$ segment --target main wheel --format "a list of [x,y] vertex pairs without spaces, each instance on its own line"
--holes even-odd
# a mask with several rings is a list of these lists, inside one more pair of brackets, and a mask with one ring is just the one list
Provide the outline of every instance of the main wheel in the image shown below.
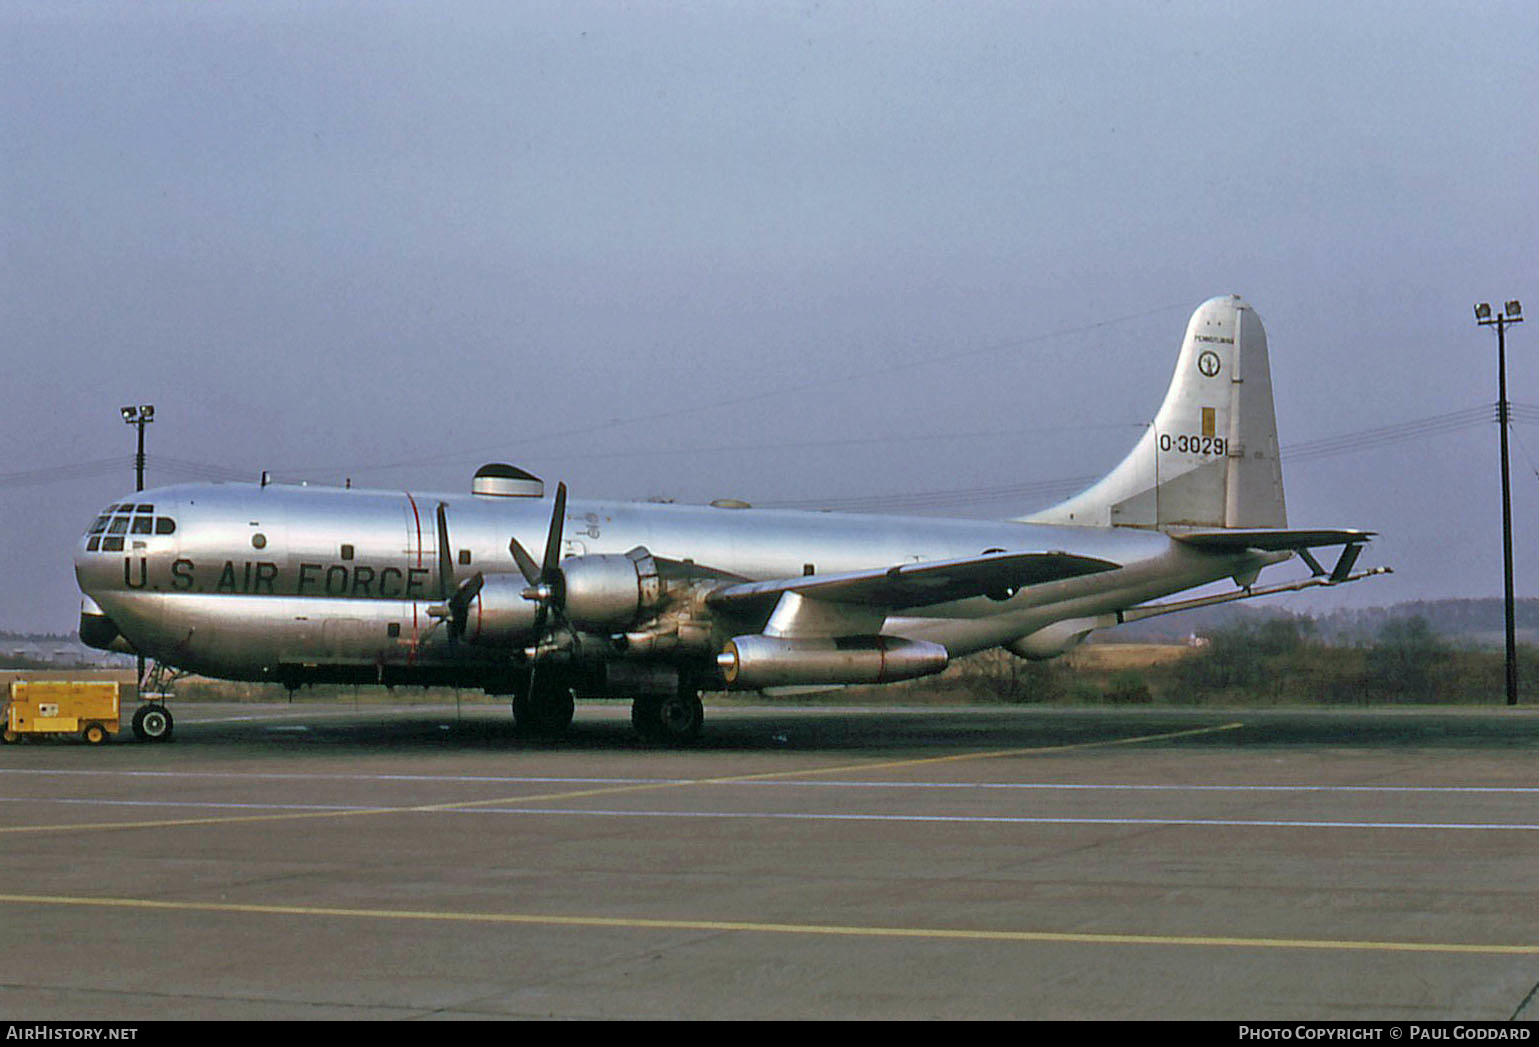
[[638,733],[646,739],[671,744],[683,744],[694,740],[699,736],[703,723],[703,705],[697,692],[693,690],[682,690],[677,694],[644,696],[634,700],[632,708],[632,722]]
[[132,728],[135,738],[141,741],[160,742],[170,741],[174,727],[174,721],[168,709],[158,704],[142,705],[133,715]]
[[106,741],[107,731],[102,724],[93,722],[86,725],[82,732],[82,737],[85,742],[92,745],[99,745]]
[[649,740],[656,740],[659,733],[659,710],[663,695],[641,695],[632,700],[631,717],[633,728],[640,737]]
[[574,696],[570,688],[564,685],[542,685],[537,681],[532,693],[514,695],[512,706],[515,725],[520,731],[543,736],[554,736],[565,732],[573,720],[575,708]]

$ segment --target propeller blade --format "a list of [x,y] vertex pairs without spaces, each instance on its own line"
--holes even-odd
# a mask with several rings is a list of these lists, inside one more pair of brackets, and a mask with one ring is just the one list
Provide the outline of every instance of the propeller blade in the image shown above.
[[560,559],[567,493],[566,485],[562,482],[558,484],[552,517],[541,567],[540,581],[547,584],[551,582]]
[[453,562],[446,518],[446,503],[439,501],[436,514],[439,562],[439,579],[440,599],[449,602],[455,591]]
[[447,602],[450,613],[450,640],[457,640],[464,635],[468,624],[468,614],[470,606],[484,586],[484,575],[479,571],[457,589]]
[[540,566],[515,537],[510,540],[510,550],[526,582],[532,587],[537,586],[540,580]]

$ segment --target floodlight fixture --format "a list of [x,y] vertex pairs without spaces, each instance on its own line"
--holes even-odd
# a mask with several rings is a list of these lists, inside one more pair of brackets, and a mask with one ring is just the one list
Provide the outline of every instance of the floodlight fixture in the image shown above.
[[136,490],[142,491],[144,487],[144,468],[145,462],[144,439],[144,426],[154,421],[154,406],[150,404],[128,405],[119,408],[124,423],[137,427],[137,451],[135,457]]
[[1489,303],[1480,303],[1474,306],[1475,314],[1478,322],[1483,322],[1489,320],[1492,314],[1492,310]]
[[1520,319],[1522,312],[1521,305],[1518,300],[1510,300],[1505,305],[1505,314],[1509,320]]

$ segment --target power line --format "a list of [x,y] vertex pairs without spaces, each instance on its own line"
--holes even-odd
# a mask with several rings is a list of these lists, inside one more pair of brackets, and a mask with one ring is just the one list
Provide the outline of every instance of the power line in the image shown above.
[[[846,373],[728,398],[701,401],[666,410],[624,417],[564,430],[547,431],[516,439],[521,444],[588,434],[637,424],[658,422],[711,410],[739,406],[764,400],[860,381],[868,382],[874,377],[957,360],[990,355],[1089,332],[1187,307],[1182,303],[1175,303],[1081,325],[1063,328],[1029,337],[891,363],[878,367],[867,367]],[[478,455],[500,451],[516,441],[505,439],[496,443],[473,447],[461,447],[437,454],[383,464],[284,470],[291,473],[326,474],[379,472],[463,460]]]
[[[933,508],[976,502],[987,502],[1071,494],[1096,481],[1094,476],[1063,478],[977,488],[850,497],[837,499],[763,502],[766,507],[844,509],[869,512],[905,508]],[[1488,404],[1287,446],[1281,450],[1282,460],[1295,464],[1433,437],[1495,422],[1496,407]],[[710,447],[710,453],[803,450],[833,447],[1010,437],[1036,433],[1145,428],[1131,423],[1106,423],[1093,425],[1033,427],[940,434],[766,443]],[[108,474],[132,462],[132,456],[118,456],[78,463],[0,474],[0,487],[25,487]],[[253,470],[169,456],[148,455],[153,470],[181,479],[239,482],[252,479]],[[651,448],[559,456],[562,461],[697,454],[701,447],[665,449]],[[1509,417],[1515,423],[1539,425],[1539,405],[1509,403]],[[349,473],[368,472],[368,466],[336,470]],[[321,470],[306,470],[311,476]]]

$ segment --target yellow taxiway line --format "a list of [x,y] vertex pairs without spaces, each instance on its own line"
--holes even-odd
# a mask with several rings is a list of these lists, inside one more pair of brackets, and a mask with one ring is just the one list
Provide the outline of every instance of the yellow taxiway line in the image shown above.
[[583,916],[548,914],[375,909],[156,900],[130,898],[0,894],[0,903],[148,911],[198,912],[219,914],[459,923],[637,930],[695,931],[887,939],[891,938],[1019,943],[1269,949],[1495,955],[1539,955],[1539,945],[1460,943],[1326,939],[1257,938],[1217,936],[1116,934],[986,929],[793,924],[745,921]]

